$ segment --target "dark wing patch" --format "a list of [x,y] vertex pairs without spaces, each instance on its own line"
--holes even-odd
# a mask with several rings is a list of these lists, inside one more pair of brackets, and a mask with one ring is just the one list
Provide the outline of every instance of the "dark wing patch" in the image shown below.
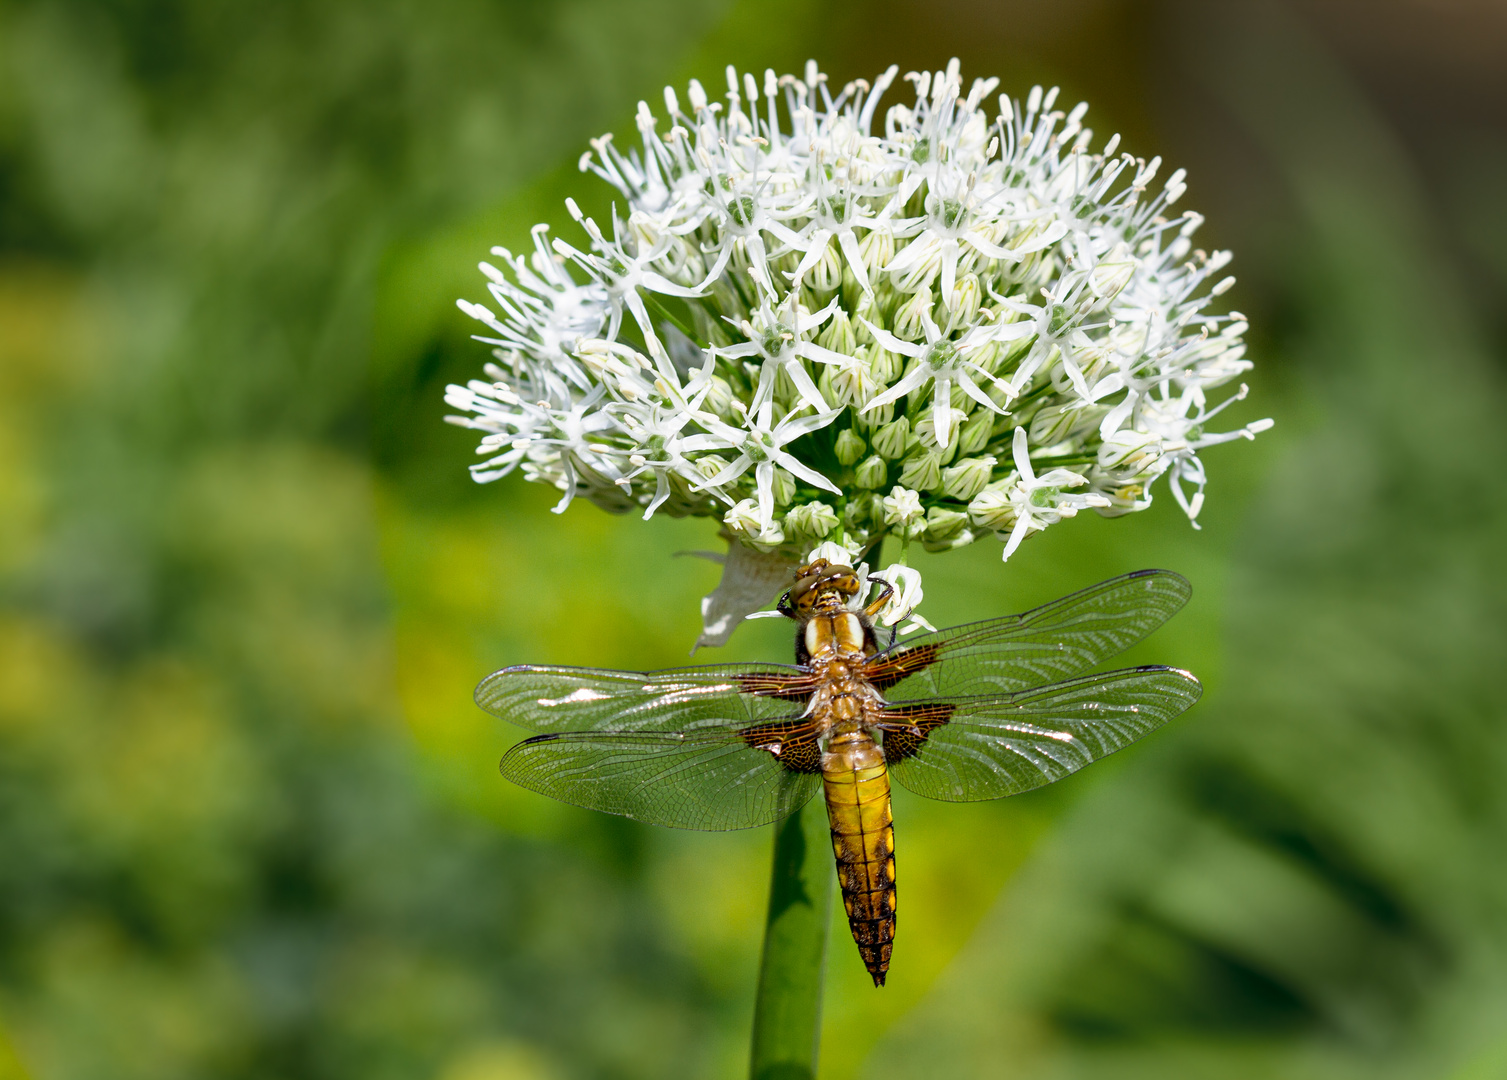
[[775,721],[744,728],[737,733],[750,747],[770,753],[789,771],[800,773],[816,773],[821,771],[821,754],[817,730],[808,718],[783,721]]
[[924,669],[936,661],[942,653],[942,646],[939,642],[906,648],[878,655],[863,668],[863,676],[881,693],[893,686],[903,679]]
[[929,702],[888,707],[879,717],[879,726],[883,732],[883,749],[887,765],[892,766],[918,753],[933,730],[949,722],[956,708],[953,702]]

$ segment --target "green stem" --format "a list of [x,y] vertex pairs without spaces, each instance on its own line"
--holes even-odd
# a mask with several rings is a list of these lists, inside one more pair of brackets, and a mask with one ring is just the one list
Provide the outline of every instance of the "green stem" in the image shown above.
[[801,810],[776,824],[770,899],[754,1017],[750,1076],[754,1080],[812,1080],[816,1075],[825,955],[830,922],[834,875],[830,844],[830,834],[824,801],[818,795]]

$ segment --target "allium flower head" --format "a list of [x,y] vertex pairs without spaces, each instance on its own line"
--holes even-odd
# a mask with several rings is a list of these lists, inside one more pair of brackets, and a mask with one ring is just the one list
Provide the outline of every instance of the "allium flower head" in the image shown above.
[[1171,210],[1185,189],[1181,169],[1153,188],[1161,162],[1117,154],[1118,136],[1095,152],[1083,105],[1059,112],[1056,92],[1033,88],[1022,103],[995,93],[997,79],[976,80],[965,95],[956,60],[944,72],[907,74],[915,101],[880,108],[897,70],[832,91],[813,62],[803,77],[727,73],[727,94],[717,102],[694,80],[684,102],[667,88],[662,119],[640,102],[637,125],[643,146],[624,153],[605,135],[581,161],[622,195],[605,224],[567,204],[584,237],[567,243],[538,226],[527,257],[494,248],[502,269],[483,262],[493,306],[461,302],[495,348],[484,379],[449,388],[446,401],[465,414],[449,420],[484,432],[474,478],[487,482],[517,469],[562,491],[561,511],[577,494],[608,510],[714,516],[750,547],[797,557],[826,542],[857,556],[887,533],[943,550],[993,533],[1009,556],[1027,536],[1087,508],[1109,517],[1146,508],[1163,473],[1189,518],[1197,518],[1206,480],[1199,449],[1269,428],[1269,420],[1215,435],[1205,425],[1245,388],[1212,405],[1208,393],[1245,372],[1243,316],[1207,310],[1234,279],[1212,282],[1230,255],[1193,248],[1199,214]]

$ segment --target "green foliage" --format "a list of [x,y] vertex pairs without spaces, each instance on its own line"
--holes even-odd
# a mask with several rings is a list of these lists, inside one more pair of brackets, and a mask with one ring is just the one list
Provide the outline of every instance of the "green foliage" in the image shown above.
[[[740,1075],[746,1067],[770,837],[667,833],[555,805],[499,783],[494,763],[512,737],[471,706],[469,690],[487,669],[526,659],[635,667],[680,663],[717,568],[669,552],[717,546],[704,523],[613,518],[582,504],[555,518],[547,492],[469,484],[469,437],[440,425],[440,386],[473,371],[482,352],[453,306],[491,243],[516,245],[580,183],[573,160],[591,134],[628,123],[633,101],[690,72],[712,84],[723,61],[792,70],[820,45],[835,72],[872,72],[877,45],[903,62],[945,62],[907,22],[787,3],[429,3],[289,0],[242,9],[169,0],[0,3],[0,1025],[0,1074],[48,1078],[528,1078]],[[1430,241],[1437,228],[1366,112],[1317,54],[1284,69],[1293,36],[1220,38],[1215,78],[1303,208],[1302,241],[1265,238],[1288,293],[1230,297],[1286,314],[1259,348],[1287,358],[1291,392],[1259,384],[1232,424],[1276,414],[1273,435],[1210,463],[1221,490],[1195,535],[1170,505],[1118,522],[1079,519],[1019,550],[1006,574],[986,548],[918,556],[938,625],[1018,610],[1135,565],[1171,565],[1197,585],[1187,612],[1129,659],[1184,663],[1209,685],[1207,702],[1164,734],[1050,790],[996,804],[945,806],[897,796],[901,921],[890,983],[879,993],[848,947],[829,955],[822,1075],[1493,1077],[1503,1064],[1502,718],[1494,670],[1503,652],[1501,388],[1465,290],[1452,286]],[[764,622],[739,631],[730,658],[786,656],[786,630]],[[968,40],[964,68],[999,70],[1015,92],[1043,74],[1009,72]],[[1119,31],[1089,41],[1115,74]]]

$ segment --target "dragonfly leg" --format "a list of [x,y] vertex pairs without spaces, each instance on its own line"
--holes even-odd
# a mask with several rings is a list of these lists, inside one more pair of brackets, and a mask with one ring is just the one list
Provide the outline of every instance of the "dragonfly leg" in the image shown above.
[[895,591],[893,586],[887,580],[870,575],[868,579],[871,584],[876,582],[884,587],[879,596],[863,610],[866,618],[873,619],[884,606],[889,602]]

